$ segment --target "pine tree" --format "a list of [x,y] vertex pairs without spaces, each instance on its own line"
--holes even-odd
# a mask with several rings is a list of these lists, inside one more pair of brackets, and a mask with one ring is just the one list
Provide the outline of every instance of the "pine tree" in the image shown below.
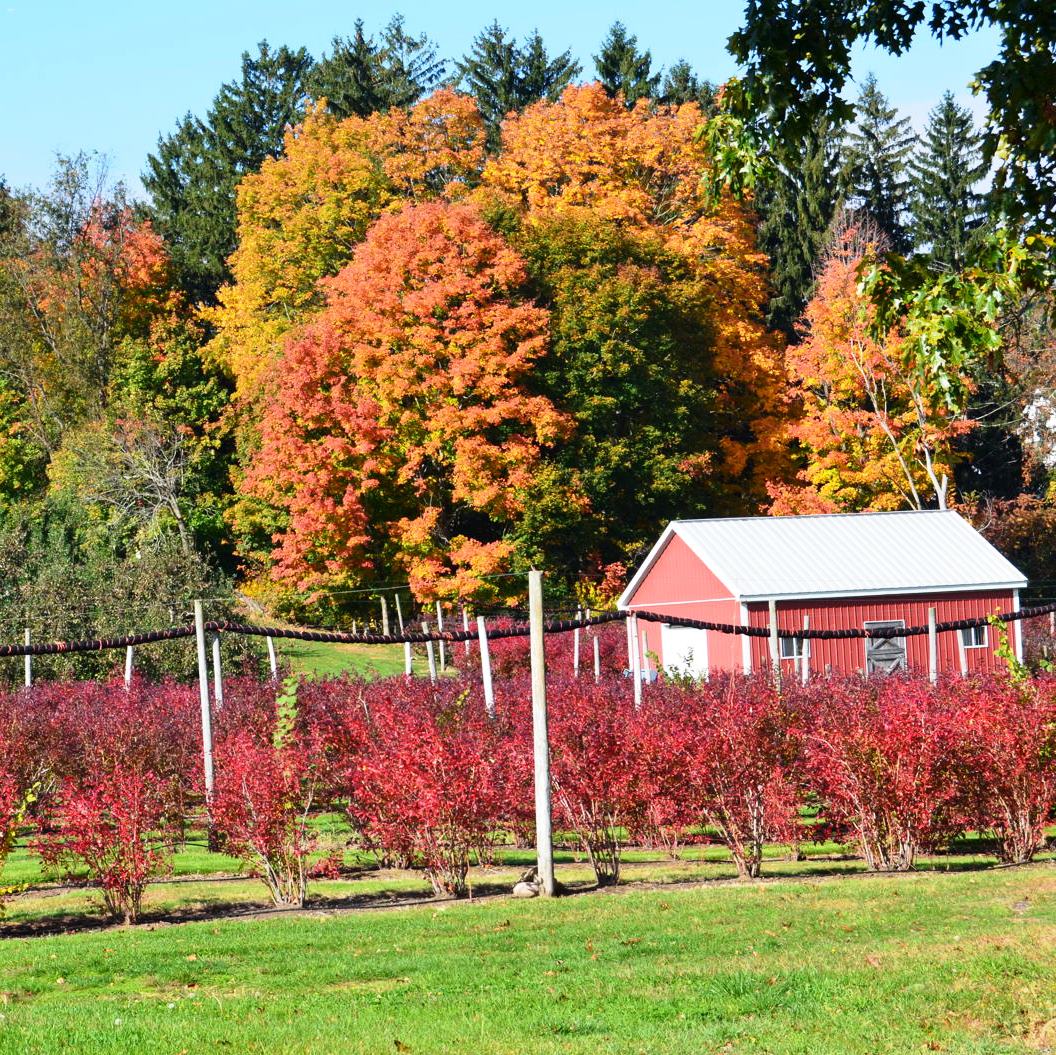
[[781,156],[776,158],[772,175],[758,187],[755,204],[761,218],[759,232],[760,244],[770,256],[773,294],[768,307],[768,323],[791,336],[813,290],[818,263],[828,243],[830,228],[841,202],[840,155],[841,136],[822,118],[800,144],[782,144]]
[[707,80],[701,81],[687,61],[681,58],[666,73],[660,93],[661,100],[666,104],[677,106],[692,102],[697,102],[707,114],[714,109],[716,90],[714,84]]
[[364,117],[381,110],[412,105],[439,83],[445,68],[445,62],[438,58],[436,48],[426,35],[415,37],[406,33],[402,17],[396,15],[384,29],[379,43],[364,33],[362,19],[355,22],[353,37],[346,39],[335,37],[331,46],[331,52],[316,64],[308,77],[308,89],[314,98],[327,98],[328,110],[342,118],[354,115]]
[[500,124],[508,113],[520,111],[532,103],[544,98],[553,100],[580,71],[580,66],[567,51],[551,59],[538,32],[534,32],[521,49],[512,37],[507,38],[505,30],[496,20],[475,38],[472,49],[456,66],[461,86],[475,98],[488,132],[488,146],[493,150],[498,147]]
[[186,114],[172,134],[160,138],[156,154],[149,155],[142,181],[151,199],[150,217],[171,248],[174,266],[182,287],[197,301],[210,301],[228,274],[225,261],[235,247],[235,190],[242,176],[257,169],[265,158],[281,153],[285,129],[302,114],[306,80],[312,59],[304,48],[292,51],[284,46],[274,51],[263,41],[256,57],[243,52],[240,78],[222,86],[204,120]]
[[897,111],[878,88],[875,76],[871,74],[865,80],[857,105],[857,120],[847,138],[848,181],[850,205],[867,213],[889,237],[893,251],[904,254],[910,250],[911,244],[905,221],[911,190],[908,167],[915,140],[908,118],[898,118]]
[[957,104],[952,94],[947,90],[938,106],[930,112],[923,137],[910,164],[912,179],[912,234],[918,249],[928,248],[932,259],[944,268],[956,270],[963,266],[974,233],[984,221],[984,196],[976,190],[988,171],[982,152],[982,137],[975,128],[970,112]]
[[610,29],[607,38],[603,41],[600,52],[594,58],[596,68],[601,84],[610,95],[621,93],[628,106],[632,106],[639,98],[653,97],[657,94],[661,77],[661,73],[651,74],[652,59],[649,51],[639,52],[636,36],[629,36],[622,22],[616,21]]

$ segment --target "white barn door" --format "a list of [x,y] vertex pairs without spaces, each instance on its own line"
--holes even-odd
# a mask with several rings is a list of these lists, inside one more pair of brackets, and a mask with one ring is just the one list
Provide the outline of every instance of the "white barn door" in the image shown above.
[[666,624],[661,624],[661,644],[664,669],[675,675],[688,675],[697,678],[707,679],[709,675],[709,664],[707,640],[707,631],[696,628],[671,626]]

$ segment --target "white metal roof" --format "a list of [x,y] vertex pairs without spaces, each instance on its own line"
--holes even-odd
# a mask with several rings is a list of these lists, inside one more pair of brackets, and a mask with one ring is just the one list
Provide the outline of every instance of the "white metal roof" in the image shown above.
[[626,606],[673,534],[677,534],[738,599],[745,602],[772,599],[963,591],[1026,587],[1026,578],[955,511],[928,511],[893,512],[675,521],[670,523],[620,598],[619,607]]

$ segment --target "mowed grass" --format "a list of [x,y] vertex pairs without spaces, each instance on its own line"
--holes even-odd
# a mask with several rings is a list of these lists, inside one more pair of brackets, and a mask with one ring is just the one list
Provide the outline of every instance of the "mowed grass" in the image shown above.
[[[349,673],[367,677],[385,677],[404,673],[404,655],[402,645],[367,645],[322,643],[289,639],[276,639],[275,643],[280,662],[285,661],[293,673],[316,677],[334,676]],[[417,667],[419,674],[425,668],[420,660]]]
[[1046,863],[1030,868],[873,878],[858,877],[583,894],[550,902],[497,899],[371,912],[317,911],[246,920],[126,929],[0,942],[0,1053],[166,1052],[686,1052],[855,1053],[938,1051],[984,1053],[1056,1049],[1056,871]]

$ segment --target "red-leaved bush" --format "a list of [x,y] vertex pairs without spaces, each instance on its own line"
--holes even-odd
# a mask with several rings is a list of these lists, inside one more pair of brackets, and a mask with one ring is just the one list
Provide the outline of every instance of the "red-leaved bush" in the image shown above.
[[963,775],[973,817],[979,828],[995,834],[1000,860],[1011,863],[1027,863],[1044,842],[1044,828],[1056,807],[1056,685],[1051,678],[1022,682],[1006,676],[952,683],[948,689],[958,710],[965,738]]
[[507,813],[511,799],[531,795],[516,778],[517,769],[510,746],[512,738],[503,736],[503,726],[486,718],[482,702],[456,683],[442,683],[432,688],[426,683],[394,679],[374,686],[370,694],[367,744],[356,762],[350,790],[350,817],[370,846],[424,869],[437,895],[460,896],[466,892],[471,851],[485,852]]
[[36,844],[45,863],[74,870],[83,865],[100,887],[107,913],[129,925],[140,915],[144,890],[150,878],[169,870],[173,838],[173,819],[167,786],[151,772],[132,767],[119,767],[111,772],[98,774],[95,780],[81,786],[68,779],[62,785],[48,826],[40,835]]
[[804,740],[806,772],[811,787],[820,795],[829,818],[853,832],[869,870],[900,871],[912,868],[918,852],[939,849],[965,826],[964,734],[959,715],[946,686],[933,687],[925,679],[894,675],[869,679],[822,679],[800,692],[808,722]]

